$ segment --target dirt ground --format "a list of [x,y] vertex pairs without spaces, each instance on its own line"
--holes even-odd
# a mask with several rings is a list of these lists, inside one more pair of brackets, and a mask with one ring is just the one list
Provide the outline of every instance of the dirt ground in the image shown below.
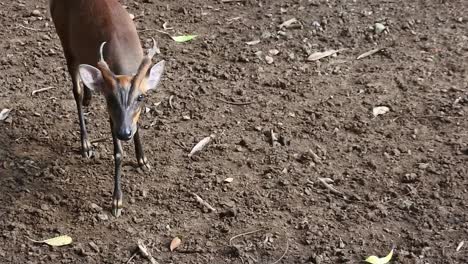
[[[158,263],[359,263],[368,255],[385,255],[394,246],[396,250],[392,263],[468,263],[468,244],[458,247],[468,236],[468,2],[464,0],[375,1],[369,0],[250,0],[242,1],[188,0],[184,1],[156,0],[123,1],[135,18],[143,42],[149,45],[149,38],[156,37],[162,54],[154,61],[167,60],[165,76],[157,92],[150,94],[146,113],[141,119],[141,132],[146,153],[153,167],[153,171],[145,172],[137,168],[132,144],[125,144],[126,153],[123,171],[124,212],[117,220],[110,214],[113,168],[112,145],[104,99],[96,94],[86,113],[88,128],[97,156],[86,161],[79,153],[79,126],[69,78],[60,44],[48,14],[46,1],[0,1],[0,109],[12,109],[7,119],[0,122],[0,263],[125,263],[134,253],[138,240],[143,241]],[[73,245],[56,248],[31,242],[26,238],[45,239],[62,234],[74,237]],[[200,154],[191,158],[186,157],[195,144],[211,134],[216,138]],[[170,35],[197,34],[198,38],[188,43],[177,43],[156,30],[166,30]],[[345,49],[332,56],[309,62],[308,55],[331,49]],[[217,210],[209,211],[194,200],[192,193],[196,193]],[[174,252],[169,252],[169,244],[175,236],[183,242]],[[374,118],[373,108],[386,105],[390,111]],[[357,61],[359,54],[381,47],[379,52]],[[130,263],[150,263],[138,254]],[[327,178],[332,180],[332,191],[319,181]],[[289,26],[279,27],[292,17],[299,21]],[[387,28],[382,32],[374,31],[377,21]],[[31,95],[32,91],[48,87],[54,88]],[[245,105],[231,105],[225,101],[245,102]]]

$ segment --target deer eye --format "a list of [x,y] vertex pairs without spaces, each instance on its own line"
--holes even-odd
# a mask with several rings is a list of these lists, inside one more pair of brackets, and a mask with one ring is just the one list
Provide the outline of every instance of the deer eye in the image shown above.
[[145,97],[144,95],[140,95],[137,97],[137,101],[141,102],[142,101],[146,98]]

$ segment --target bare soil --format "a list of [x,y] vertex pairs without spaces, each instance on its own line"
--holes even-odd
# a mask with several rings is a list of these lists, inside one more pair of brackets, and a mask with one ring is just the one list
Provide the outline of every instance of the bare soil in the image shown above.
[[[156,37],[167,66],[164,79],[157,92],[151,94],[141,124],[144,148],[154,170],[145,173],[137,168],[132,144],[126,144],[123,184],[125,210],[120,218],[111,217],[110,209],[113,181],[112,142],[103,98],[95,94],[86,115],[89,133],[97,156],[86,161],[79,153],[79,126],[69,78],[60,44],[47,10],[47,1],[4,1],[0,2],[0,109],[13,109],[7,119],[0,122],[0,263],[125,263],[134,253],[138,240],[142,240],[159,263],[358,263],[370,255],[385,255],[395,246],[394,263],[468,263],[467,243],[457,251],[457,245],[468,238],[468,2],[464,0],[403,1],[275,0],[264,1],[166,0],[123,1],[135,18],[143,42],[148,46],[150,37]],[[26,238],[45,239],[61,234],[70,235],[74,240],[72,245],[56,248],[31,242]],[[188,43],[177,43],[158,31],[166,21],[169,35],[198,34],[198,38]],[[216,136],[209,146],[193,158],[187,156],[193,146],[211,133]],[[311,53],[331,50],[345,49],[332,56],[315,61],[306,60]],[[197,194],[217,210],[210,211],[196,202],[191,193]],[[171,253],[168,244],[176,236],[182,239],[181,246]],[[386,106],[391,111],[376,117],[372,115],[373,107]],[[383,50],[357,61],[358,55],[377,48]],[[286,28],[279,25],[294,17],[300,22]],[[387,28],[378,34],[373,28],[377,21]],[[149,263],[138,254],[130,263]],[[319,181],[329,177],[334,192]],[[47,87],[52,89],[31,95],[32,91]],[[225,102],[247,102],[242,106]],[[245,43],[260,40],[254,46]]]

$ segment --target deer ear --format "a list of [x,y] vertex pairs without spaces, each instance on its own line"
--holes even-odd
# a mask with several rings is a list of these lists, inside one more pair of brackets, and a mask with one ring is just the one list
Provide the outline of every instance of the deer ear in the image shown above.
[[90,65],[85,64],[81,64],[79,67],[79,72],[81,79],[85,86],[94,91],[101,91],[103,87],[104,83],[103,77],[102,74],[100,70]]
[[154,65],[149,72],[149,73],[147,76],[147,90],[151,90],[156,88],[161,79],[163,73],[165,62],[164,60],[163,60]]

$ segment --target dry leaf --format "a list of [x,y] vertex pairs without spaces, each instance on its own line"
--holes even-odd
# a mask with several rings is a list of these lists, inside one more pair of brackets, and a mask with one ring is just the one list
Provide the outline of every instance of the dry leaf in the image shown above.
[[177,237],[176,237],[171,241],[170,245],[170,249],[171,253],[173,251],[180,246],[181,242],[181,239]]
[[41,241],[34,240],[30,238],[27,238],[33,242],[38,243],[43,243],[47,244],[51,246],[55,246],[57,247],[71,244],[73,241],[71,237],[67,235],[64,235]]
[[0,113],[0,121],[2,121],[6,119],[11,111],[11,109],[5,109],[7,108],[3,109],[2,109]]
[[328,50],[323,52],[316,52],[310,55],[307,59],[309,61],[316,61],[321,59],[332,55],[342,51],[346,49],[333,50],[332,48],[332,50]]
[[393,255],[393,248],[388,255],[384,257],[380,258],[376,256],[371,256],[367,258],[366,259],[365,261],[372,264],[384,264],[389,263]]
[[245,43],[248,45],[255,45],[260,43],[260,40],[253,40]]
[[188,155],[188,157],[191,157],[196,153],[200,151],[210,142],[213,137],[214,139],[214,135],[210,135],[209,137],[206,137],[196,144]]
[[385,106],[380,106],[373,108],[373,113],[374,117],[378,117],[377,116],[385,114],[390,111],[390,108]]
[[198,36],[196,35],[185,35],[181,36],[172,36],[171,38],[175,41],[180,43],[182,42],[186,42],[192,40]]
[[224,182],[229,183],[233,182],[234,179],[232,178],[226,178],[224,181]]

